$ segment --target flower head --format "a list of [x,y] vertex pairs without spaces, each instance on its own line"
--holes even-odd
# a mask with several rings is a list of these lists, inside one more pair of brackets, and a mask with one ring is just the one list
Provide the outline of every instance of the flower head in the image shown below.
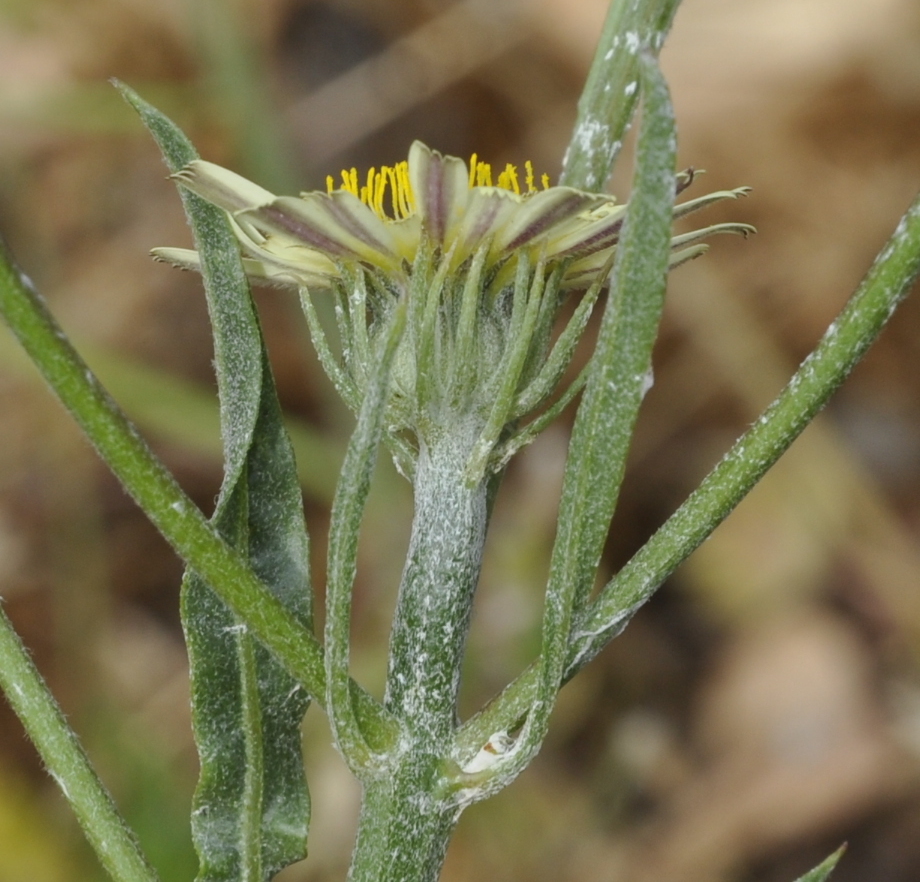
[[[372,342],[399,299],[409,297],[411,321],[396,366],[390,400],[390,423],[395,433],[409,431],[416,443],[461,418],[480,427],[495,468],[508,456],[498,442],[511,440],[522,417],[543,405],[556,390],[611,263],[627,207],[610,196],[553,185],[526,163],[522,172],[509,164],[493,179],[491,167],[472,156],[470,163],[432,150],[416,140],[406,161],[359,175],[355,169],[342,172],[340,187],[330,176],[326,191],[279,197],[229,170],[197,159],[175,176],[185,187],[226,211],[243,250],[245,270],[252,278],[300,290],[315,341],[329,373],[348,402],[356,408],[367,377],[374,370]],[[333,291],[345,364],[335,365],[308,293],[325,289]],[[742,224],[718,224],[672,238],[672,267],[704,252],[703,237],[722,232],[747,233],[751,228]],[[551,331],[561,296],[573,288],[587,291],[569,326],[552,348]],[[713,193],[674,207],[675,218],[747,191],[743,188]],[[184,267],[198,268],[196,252],[161,247],[154,256]],[[677,176],[678,192],[693,182],[692,170]],[[495,401],[503,402],[497,417]]]
[[[255,278],[290,286],[329,287],[342,280],[342,265],[362,265],[384,272],[396,288],[405,288],[422,242],[450,255],[450,267],[455,270],[486,244],[486,265],[499,266],[524,248],[534,253],[542,250],[548,262],[568,261],[561,283],[564,288],[584,286],[604,264],[618,237],[627,206],[608,196],[550,184],[545,173],[538,184],[531,164],[526,162],[523,175],[509,163],[493,182],[492,169],[474,155],[469,165],[460,158],[442,155],[417,141],[410,148],[408,160],[391,167],[371,168],[361,180],[356,169],[342,172],[340,187],[328,176],[326,192],[308,192],[296,197],[275,195],[231,171],[205,161],[194,161],[176,176],[184,186],[228,212],[247,258],[247,271]],[[746,225],[721,224],[674,239],[674,264],[699,255],[701,248],[691,243],[718,232],[747,232]],[[742,188],[714,193],[675,208],[675,218],[746,191]],[[197,266],[193,252],[165,248],[154,251],[158,257],[183,266]],[[685,188],[692,180],[692,171],[678,179]],[[504,273],[503,282],[514,274]]]

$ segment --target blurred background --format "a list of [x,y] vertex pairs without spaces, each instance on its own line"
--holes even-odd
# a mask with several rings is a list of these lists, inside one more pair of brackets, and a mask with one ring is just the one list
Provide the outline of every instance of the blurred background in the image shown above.
[[[594,663],[564,690],[547,745],[535,765],[507,791],[464,815],[444,869],[446,882],[790,882],[847,839],[851,846],[834,882],[914,882],[920,875],[920,301],[914,295],[823,414],[755,491]],[[447,153],[523,163],[557,174],[607,3],[597,0],[0,0],[0,230],[65,327],[195,500],[209,511],[220,483],[220,455],[207,316],[198,278],[149,261],[151,246],[190,244],[178,198],[153,144],[106,79],[118,76],[181,123],[204,155],[282,193],[321,187],[328,172],[398,161],[416,137]],[[705,219],[753,222],[760,232],[752,240],[717,239],[710,254],[672,275],[663,332],[604,566],[613,573],[674,509],[777,392],[855,287],[920,185],[920,5],[907,0],[684,0],[663,57],[680,125],[680,162],[708,170],[692,194],[750,184],[750,198],[712,210]],[[194,877],[187,819],[197,760],[189,732],[186,664],[177,611],[181,565],[93,454],[4,329],[0,329],[0,597],[166,882]],[[468,715],[533,658],[570,413],[513,463],[499,500],[470,643],[462,706]],[[295,437],[313,545],[317,592],[322,595],[326,520],[337,462],[353,422],[318,369],[296,302],[276,292],[256,292],[281,394]],[[8,706],[0,700],[0,882],[65,882],[105,878]],[[388,624],[412,507],[406,486],[382,466],[362,541],[356,620],[355,675],[372,689],[381,684]],[[314,806],[310,859],[282,873],[284,882],[345,879],[359,792],[329,742],[322,714],[312,709],[303,728]],[[627,147],[610,187],[627,195],[632,158]]]

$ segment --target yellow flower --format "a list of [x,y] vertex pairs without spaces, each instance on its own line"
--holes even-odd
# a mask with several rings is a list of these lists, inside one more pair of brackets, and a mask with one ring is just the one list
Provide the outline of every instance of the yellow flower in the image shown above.
[[[473,157],[469,167],[462,159],[442,155],[417,141],[410,148],[407,162],[370,171],[361,182],[355,169],[342,173],[342,187],[335,188],[332,177],[327,179],[327,192],[309,192],[297,197],[275,195],[229,170],[205,161],[194,161],[176,176],[184,186],[228,212],[245,254],[247,271],[253,278],[289,286],[328,287],[343,280],[343,267],[356,264],[381,271],[396,290],[405,290],[421,244],[428,244],[449,257],[448,272],[457,269],[480,248],[486,246],[485,267],[505,267],[488,285],[494,293],[514,278],[513,256],[521,250],[543,255],[547,265],[568,261],[559,285],[566,289],[588,286],[615,247],[627,207],[612,197],[560,186],[550,186],[547,175],[537,187],[531,163],[526,163],[522,188],[516,167],[507,165],[493,186],[490,167]],[[673,238],[672,266],[703,253],[704,247],[694,243],[710,235],[723,232],[747,233],[751,228],[740,224],[719,224]],[[746,188],[716,192],[675,207],[675,218],[745,192]],[[198,268],[196,252],[162,247],[153,254],[178,266]],[[678,186],[690,184],[692,172],[678,177]]]

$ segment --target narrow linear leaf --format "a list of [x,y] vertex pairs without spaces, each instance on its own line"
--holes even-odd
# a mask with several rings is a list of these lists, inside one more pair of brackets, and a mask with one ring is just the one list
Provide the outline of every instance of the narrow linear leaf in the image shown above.
[[673,113],[667,86],[652,56],[642,56],[643,120],[639,140],[634,187],[612,273],[609,297],[574,426],[565,471],[556,539],[554,543],[544,609],[542,649],[530,698],[533,704],[513,757],[505,764],[496,765],[495,782],[506,781],[524,767],[539,746],[567,666],[571,621],[590,592],[618,495],[632,431],[644,391],[665,294],[675,183],[676,140]]
[[[249,876],[243,872],[245,841],[240,833],[245,819],[248,726],[244,724],[243,675],[239,658],[241,629],[232,611],[189,569],[182,584],[181,611],[191,670],[192,724],[200,759],[199,778],[193,801],[192,833],[199,860],[198,880],[241,880]],[[222,498],[222,510],[214,522],[229,543],[245,553],[245,522],[247,518],[245,484],[238,491]]]
[[[249,495],[249,557],[256,572],[270,585],[274,593],[310,631],[313,627],[308,541],[293,451],[285,431],[267,357],[263,349],[263,385],[262,406],[247,464]],[[264,645],[248,637],[253,645],[261,707],[263,773],[262,788],[262,864],[266,879],[295,860],[304,858],[311,803],[303,766],[301,724],[310,696],[273,658]]]
[[[0,238],[0,313],[44,380],[87,437],[99,455],[178,555],[206,579],[232,609],[247,620],[254,634],[314,698],[325,695],[325,674],[321,642],[273,595],[238,551],[230,547],[177,483],[71,343],[28,278],[16,266]],[[364,725],[372,730],[381,745],[391,744],[398,737],[397,722],[375,699],[353,682],[351,687]]]
[[[63,714],[5,613],[0,605],[0,687],[37,749],[48,772],[60,787],[104,868],[115,882],[159,882],[157,874],[142,851],[135,834],[121,816],[111,796],[96,773],[75,733],[69,726]],[[4,268],[0,262],[0,295],[6,282]]]
[[[248,629],[193,571],[183,581],[182,609],[192,677],[193,724],[202,767],[191,822],[200,861],[199,882],[261,881],[305,855],[310,806],[301,753],[300,725],[310,697],[252,636]],[[226,470],[213,521],[222,536],[249,559],[254,571],[304,626],[312,628],[309,552],[295,462],[285,430],[264,343],[235,238],[223,211],[184,191],[182,197],[199,251],[214,340]],[[121,89],[151,131],[173,173],[198,156],[190,142],[173,123],[125,87]]]
[[[16,267],[0,238],[0,313],[50,388],[133,499],[183,560],[209,582],[225,602],[246,620],[252,631],[313,698],[326,695],[322,645],[313,632],[303,625],[268,588],[238,551],[230,547],[152,451],[76,350],[28,278]],[[371,730],[381,749],[398,737],[397,720],[356,683],[350,685],[364,726]]]
[[633,429],[651,369],[651,357],[663,307],[666,285],[672,210],[675,189],[674,170],[676,147],[673,113],[666,85],[652,56],[644,56],[642,71],[643,93],[643,119],[633,192],[611,278],[610,292],[583,397],[573,429],[560,509],[559,526],[550,571],[550,595],[558,591],[571,592],[571,605],[580,609],[589,595],[617,501]]
[[336,744],[352,771],[361,779],[374,765],[373,734],[363,731],[356,711],[349,672],[351,601],[357,565],[358,537],[382,436],[391,371],[397,348],[406,324],[406,309],[404,301],[395,308],[390,328],[383,337],[378,357],[359,412],[357,425],[348,446],[332,510],[329,537],[325,638],[326,648],[325,660],[327,684],[326,708]]
[[[259,408],[262,369],[261,336],[236,240],[223,211],[180,187],[180,195],[196,242],[200,248],[202,273],[214,335],[215,367],[219,393],[225,462],[225,481],[232,486],[245,463]],[[115,83],[125,98],[138,113],[159,147],[171,173],[177,172],[198,156],[191,142],[175,124],[123,84]]]
[[726,454],[690,496],[580,614],[570,650],[569,676],[576,672],[614,638],[671,573],[714,531],[808,425],[872,344],[920,274],[920,198],[918,194],[852,297],[776,400]]
[[599,192],[604,189],[621,148],[624,136],[630,124],[639,94],[640,72],[640,56],[647,52],[657,57],[669,29],[680,0],[611,0],[601,36],[586,83],[578,103],[578,114],[570,143],[566,152],[559,184]]
[[826,882],[842,857],[846,849],[846,845],[843,845],[818,866],[813,869],[796,880],[796,882]]
[[675,181],[676,141],[673,112],[667,87],[654,59],[649,54],[640,58],[643,94],[643,120],[638,147],[635,182],[611,278],[610,291],[582,400],[574,425],[566,464],[556,540],[554,544],[544,615],[540,701],[550,705],[563,677],[572,614],[585,600],[590,591],[617,500],[632,432],[646,384],[665,295]]
[[[685,558],[707,538],[791,444],[842,383],[879,334],[920,275],[920,198],[918,194],[850,300],[780,395],[740,439],[686,501],[577,617],[564,680],[569,680],[619,634],[638,609]],[[534,663],[458,732],[456,751],[463,756],[478,750],[492,732],[513,729],[524,717],[536,693],[540,671]]]

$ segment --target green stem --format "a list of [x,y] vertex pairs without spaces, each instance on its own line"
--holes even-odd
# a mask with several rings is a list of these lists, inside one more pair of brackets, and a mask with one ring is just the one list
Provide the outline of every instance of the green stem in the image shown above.
[[0,685],[36,747],[49,773],[57,781],[103,866],[116,882],[155,882],[159,878],[143,854],[133,832],[120,815],[110,795],[94,771],[84,751],[2,609],[0,607]]
[[488,516],[488,491],[486,482],[468,487],[463,476],[482,423],[457,427],[457,432],[420,449],[415,480],[415,512],[407,562],[399,592],[392,633],[385,705],[402,723],[403,733],[399,751],[382,774],[366,783],[358,834],[350,877],[351,882],[436,882],[451,833],[459,813],[459,805],[446,791],[443,764],[452,744],[456,722],[456,706],[462,659],[475,587],[478,581]]
[[441,762],[439,757],[417,754],[409,750],[389,775],[365,785],[357,839],[347,882],[437,882],[459,811],[455,801],[438,796],[441,779]]
[[385,708],[406,724],[427,750],[448,748],[454,725],[461,664],[475,587],[479,576],[487,522],[487,491],[485,481],[470,487],[465,484],[464,472],[480,426],[467,430],[461,425],[456,433],[443,438],[431,446],[421,444],[414,487],[415,511],[407,561],[399,592],[391,637]]
[[[183,560],[205,580],[286,668],[319,703],[325,699],[325,678],[321,644],[262,583],[242,556],[227,545],[152,452],[70,344],[27,278],[19,272],[0,242],[0,311],[34,363],[116,476]],[[365,693],[356,689],[360,713],[370,728],[379,731],[381,742],[392,735],[392,726],[378,704]]]
[[[791,444],[847,376],[879,334],[920,273],[920,195],[914,201],[854,295],[776,401],[737,442],[700,486],[624,567],[579,618],[575,626],[564,680],[568,680],[620,633],[635,612],[690,553],[706,539]],[[537,693],[540,663],[534,663],[458,732],[457,750],[460,755],[474,755],[493,732],[512,729],[523,718]]]
[[578,104],[578,113],[573,133],[564,161],[559,184],[597,192],[604,190],[633,114],[639,90],[639,54],[647,50],[657,57],[669,29],[680,0],[612,0],[589,74]]

